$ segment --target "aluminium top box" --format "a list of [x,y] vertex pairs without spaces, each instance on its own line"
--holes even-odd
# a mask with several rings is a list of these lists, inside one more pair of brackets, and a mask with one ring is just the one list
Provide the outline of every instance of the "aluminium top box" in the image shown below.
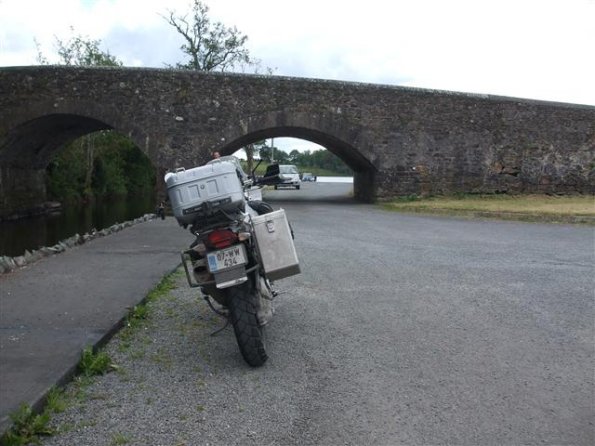
[[301,273],[299,262],[293,241],[290,227],[284,210],[280,209],[266,214],[251,217],[257,246],[261,259],[265,273],[270,280],[275,280],[284,278]]
[[209,216],[220,210],[227,211],[246,208],[242,185],[236,171],[236,166],[229,162],[219,162],[186,170],[182,168],[176,170],[165,175],[168,194],[174,215],[180,225],[186,225],[190,224],[199,217]]

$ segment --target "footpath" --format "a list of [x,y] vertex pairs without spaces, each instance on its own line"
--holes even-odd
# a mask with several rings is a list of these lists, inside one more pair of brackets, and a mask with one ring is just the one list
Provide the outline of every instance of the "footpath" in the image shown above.
[[0,435],[12,425],[9,415],[23,403],[39,408],[48,389],[69,380],[85,346],[100,345],[109,339],[131,307],[139,303],[160,280],[180,264],[179,252],[190,244],[192,237],[188,230],[181,228],[172,216],[163,220],[157,219],[135,225],[114,234],[94,240],[10,273],[0,275]]

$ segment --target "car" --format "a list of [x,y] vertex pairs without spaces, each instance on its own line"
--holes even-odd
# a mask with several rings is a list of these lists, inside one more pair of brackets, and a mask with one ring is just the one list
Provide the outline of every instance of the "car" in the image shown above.
[[295,165],[279,165],[277,162],[268,166],[267,167],[265,174],[257,179],[257,184],[264,185],[272,185],[276,190],[280,187],[295,187],[296,189],[300,189],[301,181],[299,171]]
[[318,178],[311,173],[303,173],[301,179],[304,182],[315,182],[317,179]]
[[301,183],[299,171],[295,165],[279,165],[279,179],[282,181],[275,185],[275,189],[278,189],[280,187],[294,187],[298,190],[300,189]]

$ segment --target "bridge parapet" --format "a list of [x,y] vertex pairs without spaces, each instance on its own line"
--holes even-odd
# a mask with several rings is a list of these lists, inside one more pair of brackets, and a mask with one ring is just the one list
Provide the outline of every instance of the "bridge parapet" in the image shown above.
[[[266,138],[287,136],[305,139],[321,144],[345,161],[355,171],[355,196],[368,202],[397,195],[466,192],[508,192],[593,193],[595,189],[594,157],[595,147],[595,107],[389,86],[282,77],[193,72],[161,69],[54,67],[0,68],[0,163],[4,173],[18,169],[31,172],[31,187],[39,184],[37,177],[60,147],[79,136],[101,129],[113,129],[131,138],[160,171],[205,163],[214,149],[228,155],[246,144]],[[3,181],[0,185],[3,198],[0,216],[7,208],[15,184]]]

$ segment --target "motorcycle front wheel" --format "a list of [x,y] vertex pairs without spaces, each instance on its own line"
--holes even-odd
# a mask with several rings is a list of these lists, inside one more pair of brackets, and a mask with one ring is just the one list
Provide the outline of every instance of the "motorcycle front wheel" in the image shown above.
[[250,366],[255,367],[262,366],[268,358],[265,347],[265,327],[260,326],[257,316],[257,297],[251,287],[250,281],[241,285],[233,287],[227,289],[228,306],[231,320],[238,345],[241,353],[244,359]]

